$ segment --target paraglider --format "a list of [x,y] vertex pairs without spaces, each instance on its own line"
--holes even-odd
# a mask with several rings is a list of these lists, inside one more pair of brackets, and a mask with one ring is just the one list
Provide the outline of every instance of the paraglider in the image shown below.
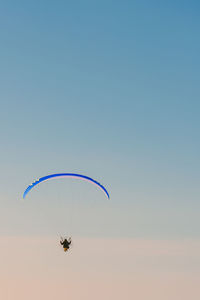
[[[110,198],[109,194],[105,187],[97,181],[93,179],[90,177],[84,175],[73,173],[56,173],[58,174],[53,174],[42,177],[35,181],[26,188],[23,195],[23,199],[25,199],[28,193],[37,185],[44,181],[50,180],[51,179],[65,177],[69,177],[73,178],[87,181],[94,184],[97,187],[105,194],[108,199]],[[60,240],[60,245],[63,247],[64,251],[65,252],[66,252],[70,249],[72,241],[71,238],[64,238],[63,240],[62,236]]]
[[71,242],[71,237],[67,239],[68,238],[63,239],[61,236],[60,244],[63,246],[64,252],[68,251],[71,245],[72,241]]

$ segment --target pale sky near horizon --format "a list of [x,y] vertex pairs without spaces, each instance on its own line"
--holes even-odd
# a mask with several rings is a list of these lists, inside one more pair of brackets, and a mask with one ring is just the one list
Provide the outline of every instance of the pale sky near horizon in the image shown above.
[[[37,299],[45,299],[52,300],[61,298],[68,299],[104,299],[108,300],[113,299],[117,300],[124,299],[131,300],[135,298],[142,300],[150,299],[159,300],[178,300],[198,299],[199,293],[199,272],[200,262],[199,257],[200,245],[200,241],[189,240],[181,241],[137,239],[115,239],[77,239],[76,243],[70,253],[67,255],[60,249],[56,246],[54,238],[47,238],[9,237],[0,239],[1,254],[0,261],[1,266],[0,279],[1,283],[0,294],[1,299],[28,299],[32,300]],[[10,245],[15,245],[14,249]]]
[[[94,299],[94,291],[101,288],[109,291],[104,299],[117,299],[111,290],[116,286],[119,299],[128,291],[126,299],[144,299],[161,300],[162,288],[167,291],[164,300],[180,300],[197,297],[200,274],[200,256],[198,252],[200,237],[200,195],[199,184],[200,162],[199,158],[200,146],[200,100],[199,74],[200,66],[199,52],[200,48],[200,3],[196,1],[132,1],[94,0],[61,1],[18,1],[0,1],[0,63],[0,155],[1,165],[0,182],[0,242],[3,246],[4,267],[0,271],[1,282],[4,286],[2,300],[12,300],[15,292],[15,300],[27,299],[27,292],[22,283],[26,280],[29,287],[34,286],[38,271],[43,299],[54,299],[58,287],[60,295],[69,292],[72,300],[80,299],[79,287],[85,289],[84,299]],[[107,201],[103,193],[88,183],[62,179],[41,184],[28,195],[26,201],[21,201],[24,190],[34,179],[56,172],[75,172],[90,176],[103,184],[109,191],[111,200]],[[60,266],[56,269],[58,259],[60,264],[62,253],[56,244],[60,234],[72,234],[75,244],[70,255],[62,258],[70,261],[70,274],[66,270],[66,276],[73,275],[66,291],[64,278],[61,284]],[[103,241],[102,255],[104,259],[105,280],[102,271],[93,278],[90,269],[100,268],[98,244]],[[52,264],[55,275],[44,280],[47,265]],[[31,260],[24,248],[26,244],[32,245]],[[45,265],[47,243],[56,248],[49,252]],[[19,281],[14,282],[14,275],[22,265]],[[93,292],[87,294],[91,277],[93,281]],[[84,276],[84,282],[75,278],[78,273]],[[116,274],[118,259],[122,274]],[[124,249],[116,246],[116,240],[125,245]],[[75,295],[68,287],[78,287]],[[134,253],[136,247],[143,248],[141,253]],[[109,265],[112,255],[116,266]],[[16,264],[15,271],[12,275],[12,264]],[[10,283],[11,294],[6,293]],[[88,263],[88,272],[83,265]],[[89,260],[88,252],[93,251]],[[25,266],[28,261],[30,270]],[[38,298],[33,292],[33,299]],[[122,268],[121,260],[125,262]]]

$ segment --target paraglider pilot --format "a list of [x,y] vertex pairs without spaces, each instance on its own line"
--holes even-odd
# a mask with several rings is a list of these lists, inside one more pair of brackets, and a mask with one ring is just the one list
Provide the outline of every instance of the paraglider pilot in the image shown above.
[[65,252],[69,249],[72,241],[71,242],[71,238],[66,239],[68,238],[63,239],[61,236],[60,244],[62,245]]

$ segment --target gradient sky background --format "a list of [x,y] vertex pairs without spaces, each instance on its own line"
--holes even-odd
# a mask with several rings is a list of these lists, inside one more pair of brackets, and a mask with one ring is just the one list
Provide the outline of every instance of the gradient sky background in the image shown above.
[[[57,293],[70,293],[71,299],[121,299],[126,292],[126,299],[164,299],[168,300],[197,298],[200,274],[199,236],[200,232],[199,203],[200,147],[200,103],[199,98],[200,54],[200,5],[198,1],[71,1],[8,1],[0,1],[0,83],[0,153],[1,157],[0,190],[0,238],[3,261],[0,276],[3,287],[1,299],[31,299],[24,289],[24,281],[29,288],[36,286],[35,291],[41,290],[41,298],[33,293],[32,299],[55,299]],[[44,183],[29,194],[26,202],[20,201],[25,188],[36,178],[55,172],[78,172],[92,177],[104,184],[110,193],[111,201],[107,201],[103,193],[90,184],[64,179]],[[56,245],[59,234],[72,234],[75,240],[73,251],[67,259]],[[14,245],[18,260],[14,263],[12,250]],[[16,284],[16,275],[20,268],[20,275]],[[31,257],[27,252],[31,246]],[[47,276],[48,265],[51,275]],[[65,279],[70,278],[67,287]],[[125,247],[118,246],[121,241]],[[14,273],[12,265],[16,265]],[[47,245],[49,250],[46,258]]]

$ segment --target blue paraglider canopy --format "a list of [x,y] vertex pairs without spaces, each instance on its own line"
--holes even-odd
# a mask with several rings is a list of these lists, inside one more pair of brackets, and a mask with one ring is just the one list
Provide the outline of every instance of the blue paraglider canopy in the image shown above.
[[35,181],[30,185],[28,186],[23,195],[23,199],[25,199],[27,194],[37,185],[44,181],[45,181],[56,178],[63,177],[69,177],[87,181],[94,184],[104,192],[108,199],[110,198],[109,194],[105,187],[101,184],[95,180],[90,177],[84,175],[73,173],[56,173],[58,174],[53,174],[42,177]]

